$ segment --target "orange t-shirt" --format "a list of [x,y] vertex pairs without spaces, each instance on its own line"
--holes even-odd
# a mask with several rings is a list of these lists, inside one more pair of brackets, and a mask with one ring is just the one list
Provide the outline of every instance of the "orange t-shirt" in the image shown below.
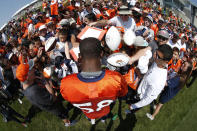
[[103,71],[101,75],[95,78],[90,79],[84,78],[79,74],[73,74],[66,77],[62,79],[60,89],[60,91],[64,99],[68,101],[73,104],[73,106],[77,107],[83,111],[83,112],[88,118],[93,119],[100,118],[106,115],[110,112],[110,107],[109,105],[119,97],[124,96],[127,94],[128,90],[127,85],[123,77],[120,73],[112,71],[106,70],[104,71]]
[[70,5],[71,6],[67,6],[67,9],[70,11],[72,11],[76,8],[74,6]]
[[41,23],[39,22],[35,25],[35,29],[39,29],[40,26],[45,24],[46,23]]
[[152,24],[151,28],[154,32],[154,36],[157,36],[157,33],[159,29],[157,25],[158,24]]
[[43,9],[47,8],[47,3],[45,2],[42,3],[42,7]]
[[168,70],[172,69],[176,72],[178,72],[182,64],[182,62],[180,58],[174,65],[172,58],[168,64]]

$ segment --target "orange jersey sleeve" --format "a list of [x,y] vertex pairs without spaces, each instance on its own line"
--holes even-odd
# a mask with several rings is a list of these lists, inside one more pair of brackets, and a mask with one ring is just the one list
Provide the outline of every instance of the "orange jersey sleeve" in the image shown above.
[[136,90],[138,85],[138,80],[139,80],[136,75],[135,73],[135,69],[133,68],[131,68],[128,73],[124,75],[125,80],[126,80],[128,86],[134,90]]
[[109,105],[119,97],[124,96],[128,92],[127,85],[123,77],[119,73],[111,71],[106,70],[105,72],[104,70],[100,76],[96,78],[90,79],[83,78],[80,74],[74,74],[66,77],[62,79],[60,89],[60,91],[64,99],[68,101],[73,104],[73,106],[77,107],[83,111],[83,112],[88,118],[93,119],[100,118],[106,115],[110,112],[110,107]]

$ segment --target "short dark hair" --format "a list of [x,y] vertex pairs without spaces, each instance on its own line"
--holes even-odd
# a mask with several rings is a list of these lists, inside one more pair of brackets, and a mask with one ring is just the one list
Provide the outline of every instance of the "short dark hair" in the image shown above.
[[89,13],[91,14],[87,14],[85,17],[89,20],[95,22],[97,19],[95,14],[93,13]]
[[101,43],[98,39],[91,37],[87,38],[85,38],[85,39],[81,41],[79,47],[81,56],[84,58],[98,58],[98,57],[100,58],[102,51]]
[[179,50],[177,47],[174,47],[173,50],[173,52],[177,52],[179,54],[180,51]]
[[159,50],[163,55],[164,59],[163,57],[163,60],[168,61],[170,61],[171,60],[173,56],[173,52],[172,48],[168,45],[167,44],[163,44],[164,45],[160,45],[158,48],[158,52]]
[[61,35],[68,35],[68,30],[64,29],[60,29],[58,34]]

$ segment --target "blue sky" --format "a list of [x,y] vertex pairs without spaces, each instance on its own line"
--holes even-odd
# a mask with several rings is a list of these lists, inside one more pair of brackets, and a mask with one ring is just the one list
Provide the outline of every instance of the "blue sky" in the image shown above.
[[10,20],[11,17],[14,13],[25,5],[35,0],[0,0],[0,27],[5,23]]

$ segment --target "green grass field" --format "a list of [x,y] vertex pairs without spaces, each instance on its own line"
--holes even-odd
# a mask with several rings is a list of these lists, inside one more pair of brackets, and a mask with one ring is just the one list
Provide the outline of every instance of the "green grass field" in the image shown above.
[[[112,111],[113,115],[118,114],[117,120],[107,119],[106,123],[99,122],[94,126],[91,125],[89,121],[85,118],[83,114],[79,114],[78,116],[72,116],[74,111],[72,109],[69,114],[70,118],[74,118],[80,121],[77,124],[71,127],[64,127],[62,121],[56,117],[46,112],[42,112],[36,115],[32,120],[31,124],[28,124],[28,129],[14,122],[3,123],[1,115],[0,118],[0,131],[95,131],[93,130],[100,131],[132,131],[130,130],[137,131],[188,131],[186,130],[193,131],[197,131],[197,119],[196,121],[197,115],[197,88],[196,90],[197,80],[189,89],[185,88],[179,92],[179,94],[172,100],[164,105],[161,111],[155,119],[155,120],[151,121],[145,116],[146,112],[149,112],[149,106],[146,107],[138,111],[134,116],[128,115],[126,116],[124,112],[128,107],[124,102],[120,103],[117,101]],[[25,102],[21,105],[17,102],[12,104],[13,108],[24,116],[27,114],[28,109],[31,105],[28,101],[24,99],[23,102]]]

